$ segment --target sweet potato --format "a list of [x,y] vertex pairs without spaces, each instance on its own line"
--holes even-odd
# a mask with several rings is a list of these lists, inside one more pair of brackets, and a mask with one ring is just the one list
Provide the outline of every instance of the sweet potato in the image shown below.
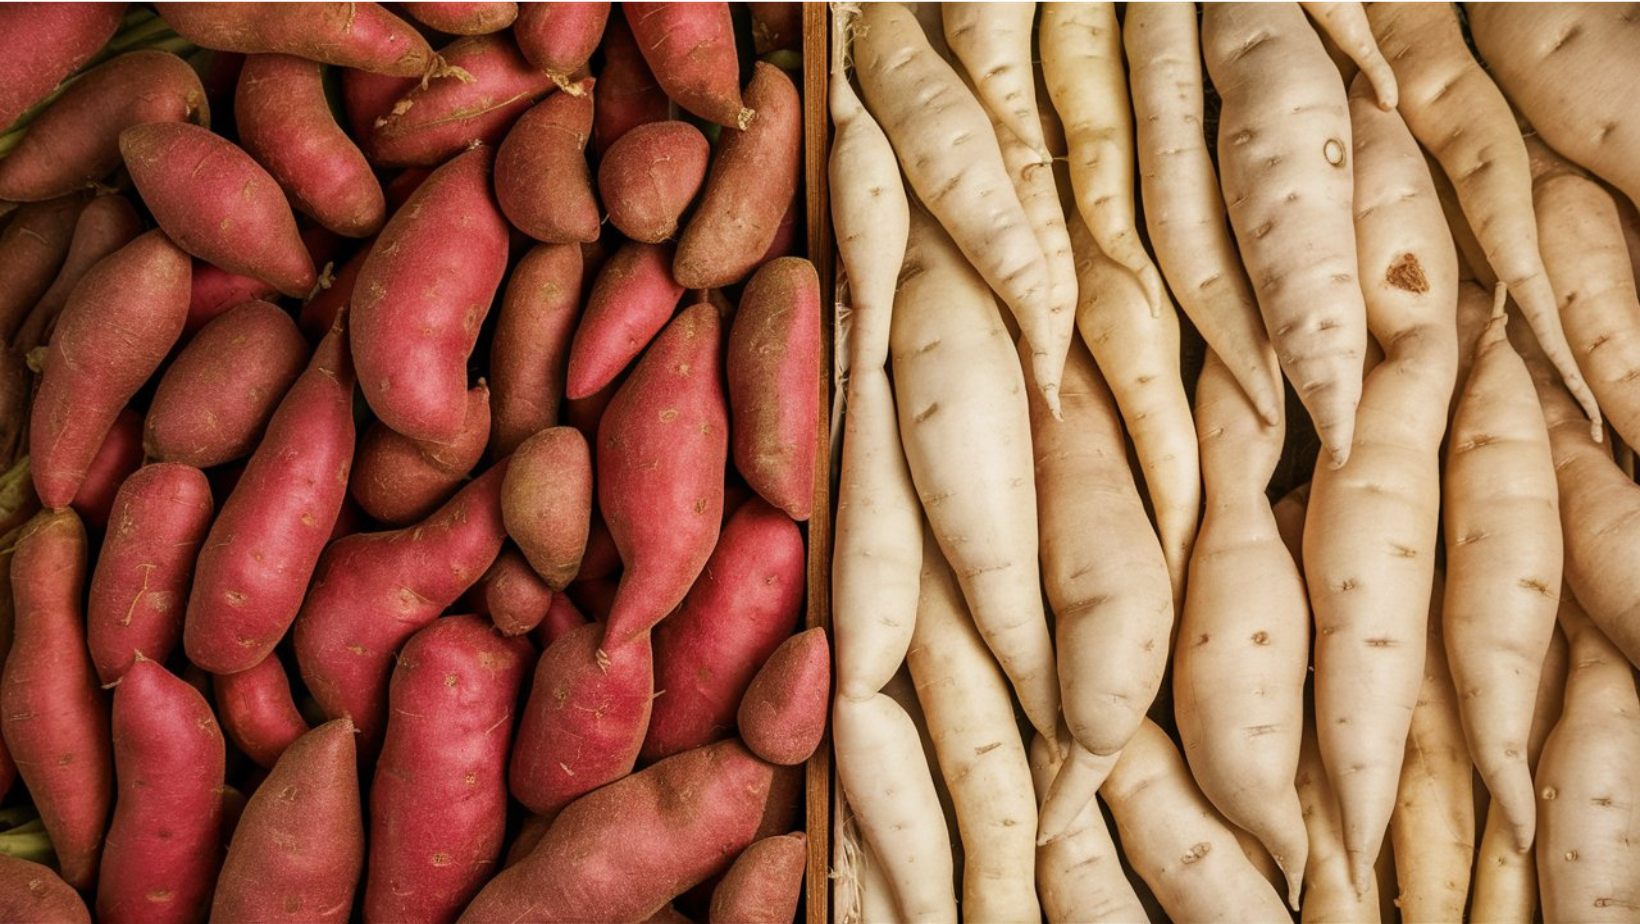
[[490,346],[491,414],[491,450],[498,458],[512,453],[528,436],[558,423],[571,342],[580,316],[583,259],[579,245],[538,245],[527,252],[510,273]]
[[294,703],[285,667],[276,653],[270,653],[267,658],[247,670],[232,674],[215,675],[213,685],[217,709],[226,733],[236,746],[261,767],[271,769],[289,746],[310,729]]
[[497,200],[513,226],[539,241],[550,243],[592,242],[598,238],[601,228],[599,207],[593,193],[590,171],[584,151],[592,129],[594,81],[588,77],[564,92],[550,95],[521,116],[507,133],[496,151],[494,182]]
[[585,439],[572,427],[556,427],[541,431],[522,443],[514,453],[502,487],[501,508],[508,535],[518,544],[526,559],[551,589],[559,592],[578,574],[590,527],[593,485],[591,457]]
[[86,647],[81,601],[86,575],[87,548],[84,530],[73,511],[42,511],[26,525],[16,543],[10,570],[15,608],[14,637],[0,685],[0,732],[49,834],[63,878],[76,889],[89,890],[94,884],[112,797],[113,776],[107,699],[99,687]]
[[420,79],[413,77],[399,77],[349,69],[343,72],[341,79],[342,107],[346,117],[349,133],[356,143],[367,144],[376,123],[385,118],[397,103],[420,84]]
[[513,2],[402,2],[398,7],[415,20],[440,32],[461,35],[486,34],[502,30],[513,24],[519,13],[518,4]]
[[522,715],[509,766],[509,788],[514,797],[535,813],[552,814],[588,792],[630,774],[639,756],[654,697],[652,649],[647,633],[604,655],[598,648],[603,626],[592,622],[568,632],[546,649],[535,667],[533,685]]
[[805,555],[802,536],[791,519],[761,500],[752,500],[730,517],[704,570],[675,613],[658,625],[654,634],[656,689],[664,692],[655,702],[641,756],[651,762],[732,734],[737,711],[757,671],[795,629],[804,594]]
[[670,245],[629,242],[622,246],[600,269],[570,347],[566,395],[572,399],[585,398],[603,389],[640,353],[669,321],[685,288],[673,275],[674,248]]
[[351,238],[375,234],[385,220],[386,206],[381,187],[357,145],[337,125],[325,97],[321,65],[295,56],[269,54],[249,56],[241,72],[233,106],[240,144],[284,189],[295,208],[334,232]]
[[189,290],[190,260],[159,230],[142,235],[93,267],[73,292],[58,321],[33,406],[30,432],[35,486],[44,505],[55,508],[67,505],[84,481],[88,467],[120,411],[158,367],[182,332]]
[[183,464],[162,462],[143,467],[122,483],[91,581],[87,611],[87,644],[102,683],[116,682],[131,666],[136,654],[164,664],[182,636],[183,616],[194,565],[214,511],[209,483],[200,470]]
[[312,261],[302,245],[291,210],[275,180],[243,150],[206,129],[186,123],[145,123],[126,129],[120,136],[120,149],[133,181],[162,230],[181,248],[224,269],[266,281],[288,296],[304,297],[312,290],[317,279]]
[[802,144],[802,112],[798,93],[790,78],[774,66],[759,61],[746,93],[747,103],[757,109],[758,117],[746,131],[730,133],[722,139],[707,179],[704,195],[683,231],[674,263],[674,274],[687,288],[717,288],[746,279],[773,241],[797,184]]
[[551,78],[530,66],[509,37],[500,34],[463,37],[439,51],[449,68],[412,88],[374,123],[365,151],[376,166],[436,166],[476,142],[494,145],[532,104],[555,87]]
[[96,909],[99,921],[200,921],[207,913],[221,855],[220,838],[225,767],[225,742],[208,702],[197,690],[156,662],[140,657],[120,680],[113,696],[112,720],[113,750],[120,791],[107,837],[96,897]]
[[48,867],[10,855],[0,854],[0,919],[15,921],[30,921],[39,924],[90,924],[91,916],[81,896]]
[[410,438],[449,442],[461,431],[466,416],[467,362],[507,266],[508,230],[490,192],[491,150],[478,147],[439,167],[385,226],[357,278],[351,308],[352,352],[361,388],[372,409],[387,426]]
[[142,223],[130,201],[120,195],[110,194],[96,197],[80,212],[66,253],[55,279],[35,303],[12,338],[11,345],[14,350],[24,352],[47,343],[57,319],[73,290],[92,266],[142,233]]
[[0,9],[0,33],[8,36],[8,53],[4,66],[0,68],[0,127],[9,126],[25,111],[49,95],[62,80],[76,71],[104,46],[120,26],[126,3],[71,4],[39,3],[9,4]]
[[598,46],[610,14],[611,3],[606,2],[535,2],[524,5],[513,25],[513,36],[525,56],[533,66],[551,76],[561,89],[571,92],[570,76],[585,66]]
[[365,842],[353,729],[346,719],[338,719],[317,727],[292,744],[247,803],[220,871],[210,917],[218,921],[290,920],[295,921],[346,920],[351,912],[354,892],[364,864]]
[[515,703],[534,649],[525,638],[502,638],[482,616],[457,616],[438,620],[413,635],[400,654],[390,684],[391,717],[372,786],[369,870],[363,902],[367,921],[451,921],[491,875],[501,855],[507,812],[507,761]]
[[[629,26],[625,10],[615,10],[610,15],[602,38],[603,68],[598,75],[599,82],[594,115],[594,151],[600,159],[620,137],[640,125],[667,120],[670,115],[671,102],[646,61]],[[579,8],[591,4],[573,4]]]
[[[0,459],[26,458],[26,435],[30,394],[33,389],[34,378],[29,369],[24,355],[0,347]],[[31,480],[25,471],[24,480]]]
[[143,464],[142,418],[128,407],[120,411],[86,470],[85,477],[70,503],[89,529],[100,532],[107,526],[117,492],[124,480]]
[[713,922],[786,922],[794,919],[806,868],[807,853],[806,836],[802,833],[794,833],[760,840],[745,848],[713,891],[709,920]]
[[253,300],[231,310],[206,325],[187,344],[161,377],[144,425],[144,445],[151,458],[206,468],[249,455],[281,401],[308,361],[308,345],[287,312],[265,301]]
[[[525,916],[534,921],[640,920],[723,868],[733,857],[755,840],[776,770],[753,755],[738,741],[730,740],[677,755],[583,798],[562,812],[537,847],[515,866],[494,877],[460,918],[465,922],[515,921]],[[609,837],[609,830],[643,831],[642,837]]]
[[504,537],[499,497],[506,466],[505,460],[466,486],[428,519],[403,529],[351,535],[332,544],[326,551],[313,586],[294,625],[295,649],[302,676],[328,718],[350,717],[362,737],[360,749],[369,754],[379,744],[387,716],[387,685],[395,654],[407,638],[437,617],[485,573],[500,551]]
[[701,131],[684,121],[662,121],[636,126],[611,145],[599,162],[598,187],[611,223],[630,239],[656,244],[673,238],[677,234],[679,219],[698,193],[705,179],[711,148]]
[[505,546],[490,568],[468,594],[472,609],[480,615],[486,616],[504,636],[519,636],[531,632],[545,619],[558,595],[536,574],[516,547],[510,544]]
[[402,525],[424,519],[450,498],[481,458],[489,438],[491,418],[488,387],[482,380],[465,395],[466,414],[461,431],[450,441],[417,441],[401,435],[378,421],[366,431],[360,442],[349,487],[350,495],[368,515],[387,524]]
[[803,4],[795,2],[770,2],[749,5],[755,52],[760,56],[779,50],[801,48]]
[[760,757],[778,765],[795,765],[805,762],[818,747],[825,728],[830,692],[831,653],[824,628],[816,627],[789,638],[770,656],[747,689],[739,707],[738,723],[743,741]]
[[[280,294],[274,286],[261,280],[228,271],[202,260],[195,260],[192,277],[188,320],[185,326],[185,333],[191,335],[228,311],[249,301],[262,300],[276,300]],[[329,330],[329,322],[316,330],[315,341]]]
[[[81,197],[65,197],[45,202],[25,205],[14,213],[0,234],[0,340],[11,341],[33,306],[47,291],[65,263],[83,203]],[[20,4],[4,8],[15,9]]]
[[344,329],[340,318],[274,413],[261,442],[222,508],[201,550],[185,618],[184,645],[190,661],[213,673],[227,674],[252,668],[268,656],[295,618],[320,555],[336,523],[343,502],[355,439],[352,411],[354,384]]
[[118,56],[82,75],[32,123],[18,145],[0,162],[0,200],[39,201],[75,193],[104,179],[121,164],[117,138],[123,129],[142,122],[189,121],[209,127],[209,106],[198,75],[179,57],[162,50],[141,50]]
[[625,16],[638,46],[665,93],[681,107],[702,118],[731,129],[746,130],[762,110],[749,92],[744,102],[739,88],[739,64],[729,4],[718,2],[682,4],[658,2],[625,3]]
[[321,289],[304,303],[298,315],[298,327],[311,341],[318,342],[334,324],[336,317],[343,307],[350,304],[358,276],[372,249],[373,241],[368,241],[333,272],[328,281],[321,279]]
[[437,66],[437,58],[424,38],[411,26],[376,3],[303,2],[289,3],[168,2],[155,4],[162,18],[182,36],[200,47],[247,54],[276,53],[292,55],[314,61],[400,77],[422,77]]
[[567,594],[554,594],[550,607],[540,624],[532,631],[531,636],[540,648],[544,650],[566,634],[588,623],[587,618],[577,607]]
[[813,383],[820,360],[820,286],[813,264],[803,258],[779,258],[761,267],[747,285],[730,329],[726,362],[729,398],[732,415],[732,454],[736,469],[760,495],[798,521],[807,521],[812,510],[820,396]]
[[607,652],[643,633],[675,608],[706,564],[721,528],[728,422],[720,376],[721,332],[716,308],[701,303],[684,311],[659,335],[601,416],[597,444],[598,503],[625,567],[609,616],[604,648]]

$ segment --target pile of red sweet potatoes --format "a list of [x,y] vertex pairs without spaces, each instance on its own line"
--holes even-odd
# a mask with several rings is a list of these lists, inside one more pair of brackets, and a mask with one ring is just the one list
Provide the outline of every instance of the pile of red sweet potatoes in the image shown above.
[[820,743],[829,699],[830,651],[822,630],[800,632],[821,393],[819,283],[798,231],[803,106],[788,68],[800,61],[798,4],[410,3],[25,3],[0,7],[10,55],[0,63],[0,436],[0,722],[0,920],[393,921],[792,920],[805,874],[801,766]]

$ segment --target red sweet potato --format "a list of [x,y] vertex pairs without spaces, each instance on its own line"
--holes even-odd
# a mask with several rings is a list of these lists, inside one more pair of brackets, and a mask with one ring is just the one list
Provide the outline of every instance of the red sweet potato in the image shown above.
[[275,179],[297,209],[339,235],[359,238],[377,233],[385,219],[386,207],[382,189],[360,149],[335,121],[325,95],[321,65],[285,54],[249,55],[240,74],[234,108],[240,145]]
[[0,920],[49,924],[91,924],[91,916],[81,896],[50,868],[21,858],[0,854]]
[[370,137],[378,120],[385,118],[395,105],[421,83],[418,77],[398,77],[351,69],[343,73],[341,82],[343,107],[348,123],[350,135],[359,143],[365,143]]
[[426,40],[410,25],[374,2],[161,2],[155,4],[164,21],[190,42],[205,48],[249,54],[268,53],[287,54],[323,63],[402,77],[421,77],[437,67],[437,60]]
[[585,151],[593,119],[592,79],[588,77],[572,87],[576,92],[554,93],[533,107],[515,122],[497,149],[494,175],[497,201],[513,226],[534,238],[545,243],[573,243],[597,241],[602,226]]
[[514,453],[502,489],[502,511],[508,534],[517,544],[530,564],[552,590],[562,590],[578,574],[590,527],[593,484],[591,454],[580,432],[571,427],[556,427],[541,431],[522,443]]
[[515,121],[554,86],[552,79],[529,64],[508,35],[496,34],[462,37],[439,51],[449,70],[415,86],[374,123],[365,149],[377,166],[435,166],[477,142],[496,145]]
[[362,390],[372,409],[387,426],[413,439],[451,442],[461,431],[466,417],[467,363],[506,268],[508,256],[507,226],[490,193],[491,149],[480,147],[461,155],[437,170],[385,226],[357,278],[351,304],[352,352]]
[[757,108],[758,118],[746,131],[729,133],[722,139],[708,175],[705,193],[683,232],[674,265],[674,274],[682,284],[691,289],[717,288],[733,284],[749,276],[773,242],[797,185],[801,158],[803,113],[798,93],[790,78],[778,68],[759,61],[745,95],[748,104]]
[[578,607],[594,621],[606,623],[619,587],[619,582],[617,578],[583,579],[572,583],[564,591]]
[[334,274],[327,284],[321,279],[322,288],[302,306],[297,324],[304,335],[317,342],[334,324],[335,319],[345,305],[350,303],[358,275],[369,255],[373,241],[367,241]]
[[535,668],[533,684],[520,723],[511,758],[509,781],[511,794],[536,814],[551,814],[590,791],[629,774],[636,762],[650,715],[654,691],[651,650],[647,634],[605,656],[598,652],[602,626],[589,624],[569,632],[545,650]]
[[600,513],[594,508],[587,543],[586,551],[583,555],[580,569],[575,576],[576,580],[608,578],[618,575],[621,568],[620,554]]
[[292,212],[278,183],[242,149],[204,128],[186,123],[145,123],[126,129],[120,136],[120,149],[133,181],[162,230],[183,249],[222,268],[268,282],[287,296],[304,297],[313,289],[317,278],[312,261],[303,246]]
[[280,403],[235,488],[224,503],[200,553],[185,620],[184,643],[189,659],[215,675],[250,669],[267,657],[295,619],[320,555],[334,527],[345,497],[355,438],[352,410],[353,376],[348,357],[343,318],[316,350],[306,369]]
[[217,707],[225,732],[237,747],[261,767],[271,769],[288,747],[309,730],[293,699],[287,672],[277,653],[270,653],[267,658],[250,669],[233,674],[215,675],[213,685]]
[[182,634],[184,612],[195,563],[215,509],[207,478],[195,467],[165,462],[145,466],[126,479],[114,501],[114,510],[91,581],[87,612],[87,644],[102,683],[116,682],[130,668],[137,652],[161,664],[168,660]]
[[587,624],[587,619],[566,594],[559,593],[553,595],[550,607],[539,625],[530,634],[539,647],[543,650],[555,643],[558,639]]
[[594,116],[594,148],[600,159],[619,138],[638,125],[667,120],[670,116],[670,100],[651,71],[628,25],[625,11],[616,10],[609,16],[602,42],[604,65],[599,74]]
[[451,922],[493,873],[502,851],[508,803],[507,764],[515,703],[534,649],[525,638],[504,638],[481,616],[455,616],[439,619],[411,637],[400,654],[390,684],[391,713],[370,796],[371,818],[369,872],[364,898],[364,917],[371,921]]
[[47,343],[61,311],[75,287],[92,266],[136,237],[142,230],[142,223],[129,201],[121,195],[109,194],[94,198],[79,215],[62,265],[50,287],[41,295],[12,339],[12,348],[22,353]]
[[735,45],[733,25],[728,2],[673,3],[659,2],[632,2],[624,5],[627,20],[637,43],[650,68],[669,97],[689,112],[727,128],[745,130],[755,119],[757,104],[751,100],[742,100],[739,82],[739,61]]
[[178,56],[162,50],[137,50],[114,58],[85,73],[32,122],[17,146],[0,163],[0,200],[39,201],[75,193],[100,182],[121,165],[118,137],[125,128],[144,122],[189,121],[209,128],[210,116],[206,93],[196,72]]
[[211,910],[212,921],[346,921],[350,917],[354,892],[364,866],[365,844],[353,726],[343,718],[315,728],[291,745],[248,801],[235,832],[220,873]]
[[537,575],[517,548],[509,544],[502,551],[485,575],[469,592],[474,610],[487,617],[503,635],[511,637],[527,634],[536,628],[546,617],[556,596],[552,589]]
[[14,637],[0,684],[0,732],[40,815],[56,853],[62,877],[73,887],[88,891],[94,884],[112,797],[113,774],[107,697],[99,687],[87,650],[81,601],[86,577],[88,546],[83,528],[73,511],[60,510],[39,513],[24,529],[13,553],[11,574],[15,611]]
[[491,451],[497,458],[510,454],[530,435],[556,424],[563,395],[571,339],[580,316],[583,261],[580,245],[539,245],[532,248],[512,270],[507,283],[491,343],[490,355],[491,403]]
[[680,217],[694,199],[705,179],[711,146],[697,128],[683,121],[663,121],[636,126],[611,146],[599,165],[598,180],[600,195],[607,208],[611,224],[631,239],[655,244],[675,238]]
[[28,419],[28,406],[33,380],[24,355],[0,348],[0,460],[26,458],[25,438]]
[[760,56],[783,49],[801,49],[802,35],[802,2],[767,2],[748,4],[755,53]]
[[504,460],[470,483],[427,520],[398,530],[356,534],[336,541],[326,551],[316,579],[293,629],[299,669],[312,695],[329,718],[350,717],[361,733],[361,751],[370,755],[380,743],[387,717],[387,686],[395,653],[412,634],[438,617],[487,571],[499,552],[504,538],[499,497],[506,466]]
[[782,644],[761,668],[740,702],[738,721],[741,737],[753,752],[774,764],[795,765],[804,762],[813,754],[823,736],[830,698],[831,654],[824,628],[816,627],[794,636]]
[[[194,334],[231,309],[247,302],[276,300],[280,294],[274,286],[261,280],[227,271],[202,260],[195,260],[191,285],[189,315],[184,333]],[[330,329],[327,325],[319,333],[319,337]]]
[[107,837],[96,895],[97,918],[104,922],[198,922],[207,914],[221,856],[222,796],[225,772],[225,743],[209,704],[196,689],[154,661],[141,658],[122,676],[113,694],[112,729],[118,796]]
[[[11,215],[0,235],[0,340],[10,343],[37,301],[46,293],[66,261],[81,210],[86,206],[83,198],[76,196],[24,205]],[[0,5],[0,15],[14,8],[26,4]]]
[[748,846],[734,862],[713,892],[708,920],[714,924],[787,924],[795,919],[807,862],[806,836],[800,832],[762,839]]
[[190,261],[163,233],[155,231],[142,235],[93,266],[73,292],[55,327],[32,410],[30,440],[36,489],[44,505],[55,508],[67,505],[78,491],[92,461],[121,410],[159,366],[180,335],[187,310]]
[[717,313],[710,305],[696,305],[679,314],[654,342],[603,413],[597,445],[597,478],[599,505],[625,566],[609,618],[604,650],[609,652],[649,629],[678,605],[701,571],[716,544],[722,522],[723,474],[727,452],[727,415],[720,378],[721,333]]
[[[590,794],[564,810],[534,850],[519,863],[495,876],[460,918],[467,922],[642,920],[691,887],[726,868],[730,859],[755,840],[776,770],[732,739],[677,755]],[[610,836],[610,832],[643,832],[638,836]]]
[[107,526],[117,493],[124,481],[143,464],[142,418],[128,407],[120,411],[87,469],[85,477],[70,504],[90,530],[101,531]]
[[799,202],[796,189],[788,204],[770,246],[757,263],[761,265],[783,256],[800,256],[797,246],[798,220],[800,216]]
[[656,700],[642,754],[644,761],[652,761],[732,735],[741,701],[759,668],[795,629],[805,590],[806,565],[802,535],[790,518],[762,501],[750,501],[731,517],[707,565],[676,613],[661,621],[654,633],[656,688],[665,692]]
[[611,5],[607,2],[534,2],[523,5],[513,26],[513,35],[522,52],[532,65],[551,76],[562,89],[573,93],[570,76],[585,67],[603,36]]
[[477,35],[499,31],[513,24],[520,13],[516,2],[453,2],[446,0],[443,2],[404,2],[399,5],[401,10],[417,21],[437,31],[459,35]]
[[483,456],[489,437],[491,418],[489,389],[482,379],[465,397],[466,415],[461,431],[451,441],[417,441],[404,436],[378,422],[369,428],[360,441],[349,487],[349,493],[367,515],[389,525],[406,525],[426,518],[454,494]]
[[10,126],[24,112],[45,98],[65,79],[93,57],[113,36],[121,23],[126,3],[15,3],[0,5],[0,35],[7,36],[7,54],[0,69],[0,127]]
[[532,851],[549,829],[553,819],[551,816],[528,814],[524,818],[518,830],[508,847],[502,866],[506,868],[513,866]]
[[265,301],[250,301],[221,315],[198,332],[162,375],[144,425],[144,441],[148,454],[155,459],[185,463],[202,469],[250,455],[279,404],[309,359],[308,345],[287,312]]
[[729,401],[732,414],[732,457],[737,470],[760,495],[798,521],[807,521],[813,508],[820,392],[815,383],[820,365],[821,312],[818,276],[812,263],[803,258],[783,257],[761,266],[747,285],[730,328],[726,361]]
[[641,352],[672,317],[685,288],[673,278],[672,266],[674,251],[671,245],[627,242],[602,266],[570,347],[566,393],[572,399],[584,398],[601,390]]

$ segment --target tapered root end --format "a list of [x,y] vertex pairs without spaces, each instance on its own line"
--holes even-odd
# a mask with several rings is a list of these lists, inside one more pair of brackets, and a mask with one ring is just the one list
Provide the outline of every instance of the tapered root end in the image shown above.
[[1352,851],[1349,855],[1350,863],[1350,880],[1359,900],[1365,897],[1375,881],[1375,874],[1373,860],[1361,853]]
[[751,124],[755,121],[756,114],[755,110],[747,108],[741,108],[736,118],[736,127],[743,131],[749,128]]

